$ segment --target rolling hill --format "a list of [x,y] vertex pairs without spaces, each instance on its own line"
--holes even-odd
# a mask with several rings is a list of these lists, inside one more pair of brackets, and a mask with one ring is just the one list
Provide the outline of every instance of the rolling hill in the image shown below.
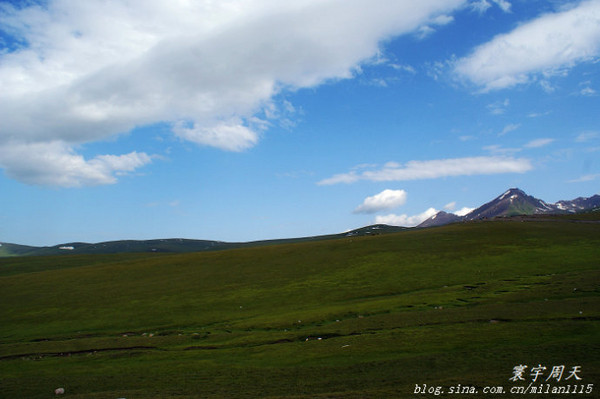
[[[554,366],[564,365],[566,373],[578,366],[583,390],[600,379],[600,307],[598,259],[600,255],[600,214],[592,213],[579,222],[549,219],[518,222],[507,220],[453,224],[432,229],[409,229],[393,233],[190,253],[154,253],[22,257],[0,258],[0,397],[54,398],[54,388],[65,388],[65,397],[80,399],[259,398],[414,398],[424,386],[443,397],[487,397],[483,390],[492,386],[499,396],[511,397],[514,389],[538,388],[528,371],[522,381],[510,381],[516,365],[547,367],[543,380]],[[571,381],[548,380],[543,387],[566,389]],[[466,388],[470,395],[451,395]]]

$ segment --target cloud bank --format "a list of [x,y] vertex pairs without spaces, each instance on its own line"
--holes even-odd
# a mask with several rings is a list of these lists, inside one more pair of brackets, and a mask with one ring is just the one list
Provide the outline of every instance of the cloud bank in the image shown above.
[[[419,31],[423,27],[451,22],[448,13],[466,4],[466,0],[422,0],[418,2],[390,0],[309,0],[286,2],[273,0],[185,1],[167,2],[156,0],[49,0],[47,4],[16,8],[7,2],[0,5],[0,29],[12,36],[14,44],[0,53],[0,165],[9,176],[28,183],[73,186],[114,183],[117,174],[149,163],[150,155],[135,152],[127,155],[102,155],[87,161],[75,152],[77,145],[102,140],[138,127],[163,122],[171,123],[173,133],[180,139],[229,151],[243,151],[257,144],[266,125],[277,95],[283,91],[317,86],[333,79],[352,78],[360,66],[378,55],[382,41],[391,37]],[[19,154],[32,164],[26,169],[19,158],[9,154]],[[138,157],[137,162],[114,162]],[[75,164],[82,166],[77,173],[72,170]]]
[[474,157],[421,161],[410,161],[403,165],[393,162],[386,163],[383,168],[372,170],[366,170],[359,173],[355,170],[342,174],[338,174],[320,181],[318,185],[330,185],[344,183],[348,184],[363,180],[378,182],[387,181],[402,181],[432,179],[447,177],[497,174],[506,173],[523,173],[533,169],[529,160],[522,158],[495,156]]
[[[600,0],[588,0],[579,3],[576,7],[558,12],[543,15],[518,27],[509,33],[500,35],[475,49],[472,54],[457,61],[454,68],[455,74],[460,78],[472,83],[486,91],[506,88],[539,80],[543,87],[548,87],[547,78],[573,66],[578,63],[592,60],[600,56]],[[511,6],[507,3],[503,6],[498,2],[501,7],[508,10]]]
[[419,214],[411,216],[405,214],[399,215],[393,214],[377,216],[375,222],[377,224],[384,224],[396,226],[413,227],[421,223],[439,212],[434,208],[428,208],[427,210]]
[[[398,214],[379,215],[375,217],[374,224],[385,224],[394,226],[413,227],[418,225],[440,212],[436,209],[431,207],[421,213],[410,216],[406,214],[396,215]],[[464,207],[458,210],[454,210],[457,202],[451,202],[444,207],[445,210],[459,216],[464,216],[474,210],[475,208]]]

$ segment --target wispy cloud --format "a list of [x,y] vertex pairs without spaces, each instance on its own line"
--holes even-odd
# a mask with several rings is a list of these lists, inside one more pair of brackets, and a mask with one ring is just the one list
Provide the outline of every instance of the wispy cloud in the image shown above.
[[596,90],[590,87],[584,87],[584,88],[580,90],[580,94],[584,96],[593,96],[597,94]]
[[491,114],[496,115],[500,115],[505,113],[507,109],[510,104],[510,100],[509,99],[505,99],[505,100],[492,103],[487,106],[487,108]]
[[497,4],[500,9],[505,12],[510,12],[512,6],[510,2],[506,0],[491,0],[496,4]]
[[454,201],[449,203],[444,206],[444,209],[448,211],[453,211],[456,207],[456,202]]
[[347,173],[338,174],[320,181],[318,185],[330,185],[344,183],[352,183],[362,180],[379,182],[384,181],[401,181],[431,179],[446,177],[499,174],[504,173],[525,173],[533,168],[528,159],[498,156],[481,156],[477,157],[446,159],[425,161],[410,161],[403,165],[396,163],[388,163],[383,168],[374,170],[367,170],[360,172],[353,170]]
[[[485,91],[507,88],[534,80],[538,74],[549,77],[562,72],[578,63],[590,60],[600,54],[600,2],[596,0],[590,0],[579,3],[576,7],[559,12],[543,15],[516,28],[510,33],[500,35],[475,49],[472,54],[456,61],[454,71],[456,75],[480,87]],[[505,9],[509,9],[509,2],[497,1],[498,5]]]
[[587,174],[589,175],[585,175],[573,180],[567,181],[570,183],[577,183],[593,181],[597,179],[600,179],[600,174]]
[[[485,0],[478,0],[474,1],[469,5],[472,10],[477,12],[481,14],[485,13],[488,9],[492,7],[492,5],[489,1]],[[506,0],[490,0],[494,3],[502,10],[505,12],[511,12],[511,3]]]
[[477,1],[473,1],[470,5],[471,9],[481,14],[485,13],[492,5],[486,0],[479,0]]
[[364,200],[362,204],[355,209],[353,213],[364,213],[369,214],[379,212],[379,211],[392,209],[402,205],[406,202],[407,194],[404,190],[393,190],[387,189],[376,195],[368,197]]
[[482,149],[494,155],[505,155],[503,156],[512,155],[521,152],[525,149],[529,149],[540,148],[548,145],[554,142],[556,140],[552,138],[540,138],[529,141],[520,147],[505,147],[501,145],[497,144],[485,146]]
[[436,31],[436,29],[432,26],[443,26],[448,24],[454,21],[454,17],[447,15],[442,14],[430,20],[429,24],[421,26],[417,32],[417,36],[421,39],[423,39]]
[[547,111],[545,112],[532,112],[527,115],[530,118],[537,118],[549,115],[550,113],[551,115],[551,111]]
[[503,129],[498,135],[499,136],[503,136],[507,134],[520,128],[521,124],[507,124]]
[[546,146],[554,142],[555,140],[556,139],[548,138],[539,138],[541,139],[536,139],[529,142],[524,145],[525,148],[538,148]]
[[539,84],[543,91],[549,94],[554,92],[556,91],[556,87],[548,80],[546,79],[541,79],[539,82]]
[[522,148],[518,148],[502,147],[504,146],[497,144],[492,145],[484,146],[483,149],[484,150],[494,155],[503,155],[501,156],[513,155],[517,153],[522,151]]
[[416,69],[413,66],[405,64],[397,64],[391,63],[393,64],[389,64],[389,66],[398,71],[401,71],[406,72],[413,75],[417,73]]
[[586,131],[588,132],[583,132],[578,135],[575,140],[576,142],[581,143],[587,142],[595,139],[600,138],[600,132],[590,131]]

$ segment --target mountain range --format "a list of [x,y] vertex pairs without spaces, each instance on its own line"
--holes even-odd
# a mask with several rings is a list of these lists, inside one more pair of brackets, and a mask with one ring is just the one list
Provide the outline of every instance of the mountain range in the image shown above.
[[521,215],[568,214],[590,211],[600,208],[600,195],[595,195],[587,198],[581,197],[571,200],[562,200],[555,203],[551,204],[527,194],[523,191],[517,188],[511,188],[493,200],[475,209],[464,216],[460,216],[442,211],[437,213],[417,226],[422,228],[427,227],[439,226],[451,223],[466,221],[470,221],[503,217],[509,217]]
[[[312,241],[348,237],[376,235],[396,232],[408,229],[402,227],[377,224],[342,233],[320,236],[235,243],[219,241],[183,239],[179,238],[147,240],[125,240],[94,243],[73,242],[50,246],[38,247],[0,242],[0,257],[15,256],[33,256],[75,254],[98,254],[151,252],[158,253],[175,253],[222,250],[245,247]],[[580,197],[569,201],[563,200],[554,204],[550,204],[527,194],[518,188],[512,188],[496,198],[465,215],[460,216],[442,211],[419,224],[417,228],[440,226],[452,223],[525,215],[572,214],[600,209],[600,194],[587,198]]]

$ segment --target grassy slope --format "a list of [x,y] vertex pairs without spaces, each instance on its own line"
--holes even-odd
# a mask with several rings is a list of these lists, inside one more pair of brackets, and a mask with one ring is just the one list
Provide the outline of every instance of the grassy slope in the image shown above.
[[0,247],[0,257],[20,256],[24,256],[36,250],[38,248],[27,246],[7,243],[3,243]]
[[164,255],[157,254],[7,258],[0,261],[0,397],[51,398],[53,389],[64,385],[70,398],[114,398],[279,397],[312,398],[413,397],[414,384],[443,385],[511,385],[512,368],[517,364],[582,366],[583,383],[597,383],[600,372],[599,284],[600,224],[541,221],[468,223],[387,235],[192,254]]

